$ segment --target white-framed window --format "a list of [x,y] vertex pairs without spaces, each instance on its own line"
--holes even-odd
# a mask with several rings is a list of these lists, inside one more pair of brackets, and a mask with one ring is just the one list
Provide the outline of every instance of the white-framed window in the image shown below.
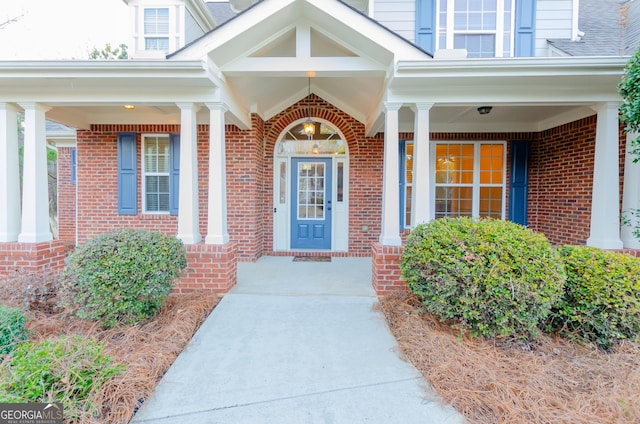
[[169,8],[145,8],[143,20],[144,38],[145,50],[156,50],[168,53],[169,51],[170,26],[169,13]]
[[435,218],[467,216],[505,219],[506,179],[506,142],[491,141],[487,142],[432,142],[431,147],[432,203]]
[[438,49],[466,49],[468,58],[491,57],[512,57],[514,50],[514,6],[515,0],[438,0],[436,14],[437,18],[436,45]]
[[156,135],[142,135],[142,142],[143,208],[145,213],[170,213],[170,136],[166,134],[160,134]]

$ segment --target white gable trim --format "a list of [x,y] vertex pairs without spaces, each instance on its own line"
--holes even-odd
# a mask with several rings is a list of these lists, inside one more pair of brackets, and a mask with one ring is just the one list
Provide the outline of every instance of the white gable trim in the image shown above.
[[[235,39],[239,35],[251,28],[257,27],[262,23],[273,20],[268,29],[290,27],[303,16],[315,27],[325,34],[345,32],[357,34],[391,53],[396,60],[430,60],[430,55],[396,34],[382,26],[373,20],[337,0],[264,0],[249,8],[236,18],[219,27],[182,49],[170,55],[169,59],[196,59],[201,58],[217,48]],[[332,31],[322,31],[323,27],[335,25],[337,23],[341,24]],[[338,34],[334,41],[347,42],[348,36],[340,37]],[[252,47],[263,42],[264,38],[257,38]],[[277,33],[282,34],[282,30]]]

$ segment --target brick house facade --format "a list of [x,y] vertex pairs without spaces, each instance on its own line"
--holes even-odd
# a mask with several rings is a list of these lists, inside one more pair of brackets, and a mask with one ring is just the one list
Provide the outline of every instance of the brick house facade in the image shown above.
[[[625,58],[497,58],[483,60],[433,59],[429,54],[340,2],[310,0],[265,0],[163,60],[8,65],[0,84],[0,146],[12,155],[17,146],[11,122],[18,111],[25,111],[25,158],[25,188],[20,202],[16,170],[0,161],[0,196],[10,207],[0,213],[0,274],[19,268],[44,271],[62,267],[68,244],[82,244],[96,235],[121,227],[148,229],[178,236],[185,243],[189,263],[177,290],[207,289],[225,293],[235,284],[238,261],[255,261],[266,255],[320,255],[372,257],[372,284],[380,295],[403,287],[398,266],[403,241],[411,226],[438,217],[437,213],[484,215],[486,209],[499,218],[520,221],[558,244],[585,244],[608,249],[639,249],[638,242],[621,230],[619,216],[626,207],[640,207],[639,176],[626,157],[626,137],[618,122],[616,84],[622,74]],[[75,146],[58,147],[59,239],[53,241],[41,209],[43,180],[35,165],[43,154],[45,117],[77,127]],[[314,248],[298,247],[308,230],[327,243]],[[441,162],[456,165],[450,182],[441,181]],[[153,138],[163,140],[166,155],[144,146]],[[337,142],[340,149],[319,152],[317,142]],[[168,166],[165,172],[153,173],[148,158]],[[149,209],[148,202],[166,195],[169,204]],[[168,192],[149,188],[156,179],[168,183]],[[300,133],[307,120],[314,121],[314,135]],[[468,152],[443,157],[438,147]],[[290,32],[272,34],[274,24]],[[484,147],[501,152],[484,157]],[[497,168],[480,169],[486,159]],[[40,94],[29,91],[29,85],[41,86]],[[123,169],[126,142],[128,169]],[[75,81],[70,91],[64,78]],[[489,113],[479,111],[490,104]]]

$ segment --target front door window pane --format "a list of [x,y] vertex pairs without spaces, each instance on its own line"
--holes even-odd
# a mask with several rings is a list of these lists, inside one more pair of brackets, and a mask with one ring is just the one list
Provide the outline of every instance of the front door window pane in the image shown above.
[[298,178],[298,219],[317,220],[323,220],[325,217],[325,211],[324,207],[325,199],[325,186],[324,182],[325,174],[325,163],[304,162],[298,164],[298,168],[297,172]]

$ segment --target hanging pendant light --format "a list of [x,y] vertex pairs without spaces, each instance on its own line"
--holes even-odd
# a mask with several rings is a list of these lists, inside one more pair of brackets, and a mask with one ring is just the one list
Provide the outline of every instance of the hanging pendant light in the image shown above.
[[[307,118],[303,124],[304,131],[310,139],[314,134],[315,132],[315,122],[311,119],[310,110],[310,106],[308,102],[307,113]],[[310,76],[308,79],[308,95],[310,95]]]

